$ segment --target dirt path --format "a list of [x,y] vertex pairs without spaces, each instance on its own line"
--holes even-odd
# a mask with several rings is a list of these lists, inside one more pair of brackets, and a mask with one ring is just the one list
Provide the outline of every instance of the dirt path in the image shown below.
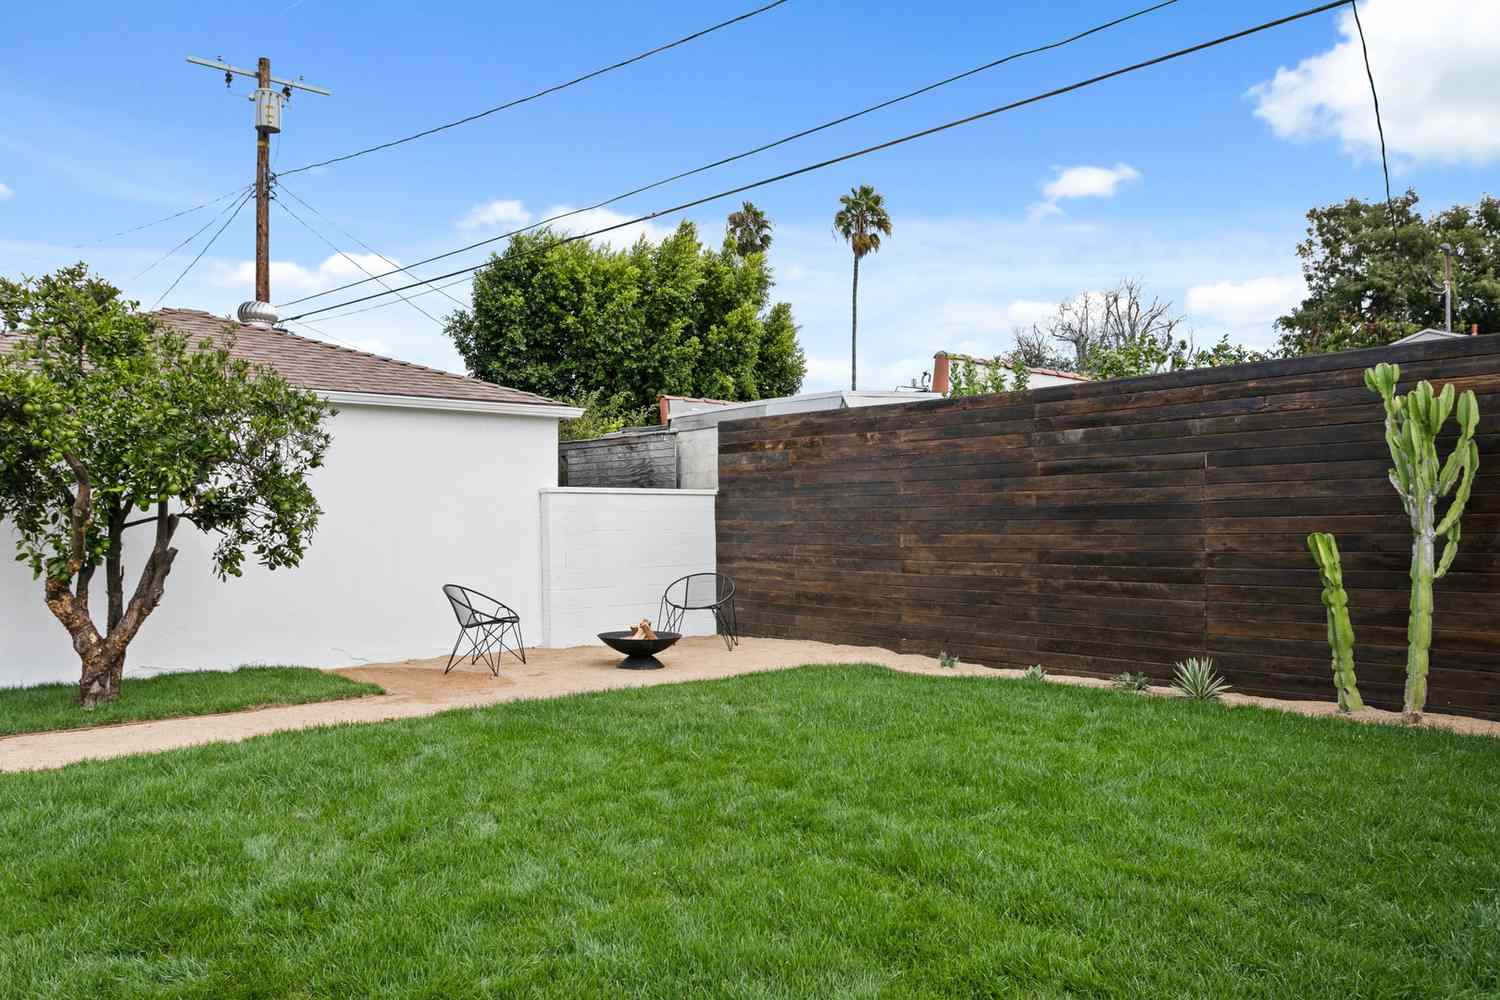
[[[429,715],[446,710],[516,700],[708,679],[817,663],[874,663],[901,671],[942,676],[1018,677],[1018,672],[965,664],[946,670],[933,658],[879,649],[805,641],[748,638],[731,654],[717,638],[686,638],[660,656],[667,668],[659,671],[618,671],[619,655],[601,646],[530,651],[526,665],[508,658],[498,679],[482,667],[463,665],[450,674],[442,674],[443,657],[336,670],[355,680],[375,682],[387,691],[383,696],[0,738],[0,772],[51,769],[81,761],[168,750],[213,742],[234,742],[269,733],[343,723],[365,723]],[[1226,704],[1248,704],[1312,715],[1335,715],[1338,711],[1332,702],[1298,702],[1230,695],[1223,699]],[[1428,715],[1423,725],[1500,738],[1500,723],[1447,715]],[[1361,722],[1397,723],[1400,716],[1370,709],[1356,718]],[[1108,684],[1098,679],[1049,676],[1051,682],[1096,686]]]
[[0,738],[0,772],[56,768],[80,761],[175,749],[205,743],[239,741],[267,733],[341,723],[363,723],[430,715],[445,710],[516,700],[704,679],[818,663],[876,663],[904,671],[941,674],[994,674],[982,667],[963,665],[953,670],[942,669],[934,659],[873,648],[766,639],[747,639],[731,654],[717,638],[686,638],[660,656],[667,669],[652,671],[615,670],[621,656],[601,646],[530,650],[526,664],[507,658],[497,679],[484,667],[464,664],[444,676],[444,657],[336,670],[344,676],[380,685],[387,693],[380,696]]

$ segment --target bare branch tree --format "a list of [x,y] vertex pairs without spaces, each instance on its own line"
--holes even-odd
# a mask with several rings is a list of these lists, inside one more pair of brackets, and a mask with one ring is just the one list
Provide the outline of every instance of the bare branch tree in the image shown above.
[[1048,333],[1035,324],[1028,327],[1018,326],[1013,328],[1014,349],[1008,355],[1010,361],[1032,368],[1045,368],[1061,370],[1075,370],[1074,360],[1055,348]]
[[[1042,326],[1034,328],[1035,336],[1026,341],[1030,348],[1043,336],[1070,346],[1074,354],[1073,366],[1082,371],[1092,370],[1093,358],[1097,353],[1135,347],[1154,357],[1170,358],[1179,347],[1179,334],[1186,332],[1186,341],[1191,341],[1191,332],[1185,330],[1186,318],[1173,312],[1172,303],[1153,298],[1147,303],[1142,282],[1127,279],[1103,293],[1085,292],[1060,304],[1056,314]],[[1022,339],[1017,335],[1018,350]]]

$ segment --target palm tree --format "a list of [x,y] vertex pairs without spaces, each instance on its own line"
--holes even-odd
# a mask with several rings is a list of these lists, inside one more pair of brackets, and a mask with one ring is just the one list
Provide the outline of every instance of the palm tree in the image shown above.
[[861,185],[840,198],[841,209],[835,214],[834,231],[848,242],[853,252],[853,277],[851,323],[851,390],[857,389],[857,304],[859,265],[862,257],[880,249],[882,236],[891,236],[892,225],[884,205],[883,197],[869,185]]
[[727,232],[734,243],[738,254],[743,257],[756,252],[767,252],[772,241],[772,226],[766,215],[751,202],[745,200],[741,210],[731,213],[727,220]]

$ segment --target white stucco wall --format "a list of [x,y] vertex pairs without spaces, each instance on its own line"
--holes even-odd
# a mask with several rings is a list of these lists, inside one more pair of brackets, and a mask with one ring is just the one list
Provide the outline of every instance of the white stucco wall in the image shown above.
[[[557,420],[543,417],[340,404],[326,466],[315,473],[314,491],[325,512],[301,567],[269,572],[247,560],[244,576],[221,582],[210,571],[211,540],[184,523],[176,542],[179,552],[161,604],[130,648],[127,677],[154,669],[225,668],[251,662],[316,666],[348,665],[447,653],[457,627],[439,588],[446,582],[463,583],[513,605],[522,617],[529,643],[540,634],[538,491],[557,484]],[[13,558],[13,533],[7,525],[0,537],[0,687],[78,678],[78,664],[65,632],[41,603],[41,584]],[[147,538],[140,536],[127,557],[127,592],[133,588]],[[97,616],[105,606],[101,571],[93,600]]]
[[[661,596],[670,582],[689,573],[714,571],[716,563],[713,490],[654,490],[557,488],[541,490],[542,550],[543,646],[598,644],[597,633],[630,627],[644,617],[656,621]],[[682,631],[689,635],[713,635],[715,630],[711,612],[690,612]]]

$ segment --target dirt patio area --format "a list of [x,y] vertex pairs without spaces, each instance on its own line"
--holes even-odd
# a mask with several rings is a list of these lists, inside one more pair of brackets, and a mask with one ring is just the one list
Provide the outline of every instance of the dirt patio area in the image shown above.
[[[483,666],[464,663],[444,676],[445,656],[339,669],[337,674],[378,684],[387,692],[380,696],[0,738],[0,773],[57,768],[81,761],[170,750],[207,743],[240,741],[272,732],[350,723],[370,723],[516,700],[701,680],[815,664],[873,663],[901,671],[942,676],[1018,677],[1020,672],[963,663],[945,669],[932,657],[895,653],[886,649],[801,641],[747,638],[731,653],[717,637],[688,637],[660,655],[667,668],[653,671],[616,670],[621,655],[601,646],[529,650],[526,665],[507,656],[498,679]],[[1337,715],[1333,702],[1301,702],[1233,695],[1222,697],[1224,704],[1260,706],[1310,715]],[[1456,716],[1425,715],[1422,725],[1500,738],[1500,723]],[[1354,721],[1399,724],[1400,714],[1372,709],[1354,715]],[[1109,681],[1049,674],[1048,682],[1107,687]],[[1152,688],[1152,694],[1172,695],[1169,688]]]

